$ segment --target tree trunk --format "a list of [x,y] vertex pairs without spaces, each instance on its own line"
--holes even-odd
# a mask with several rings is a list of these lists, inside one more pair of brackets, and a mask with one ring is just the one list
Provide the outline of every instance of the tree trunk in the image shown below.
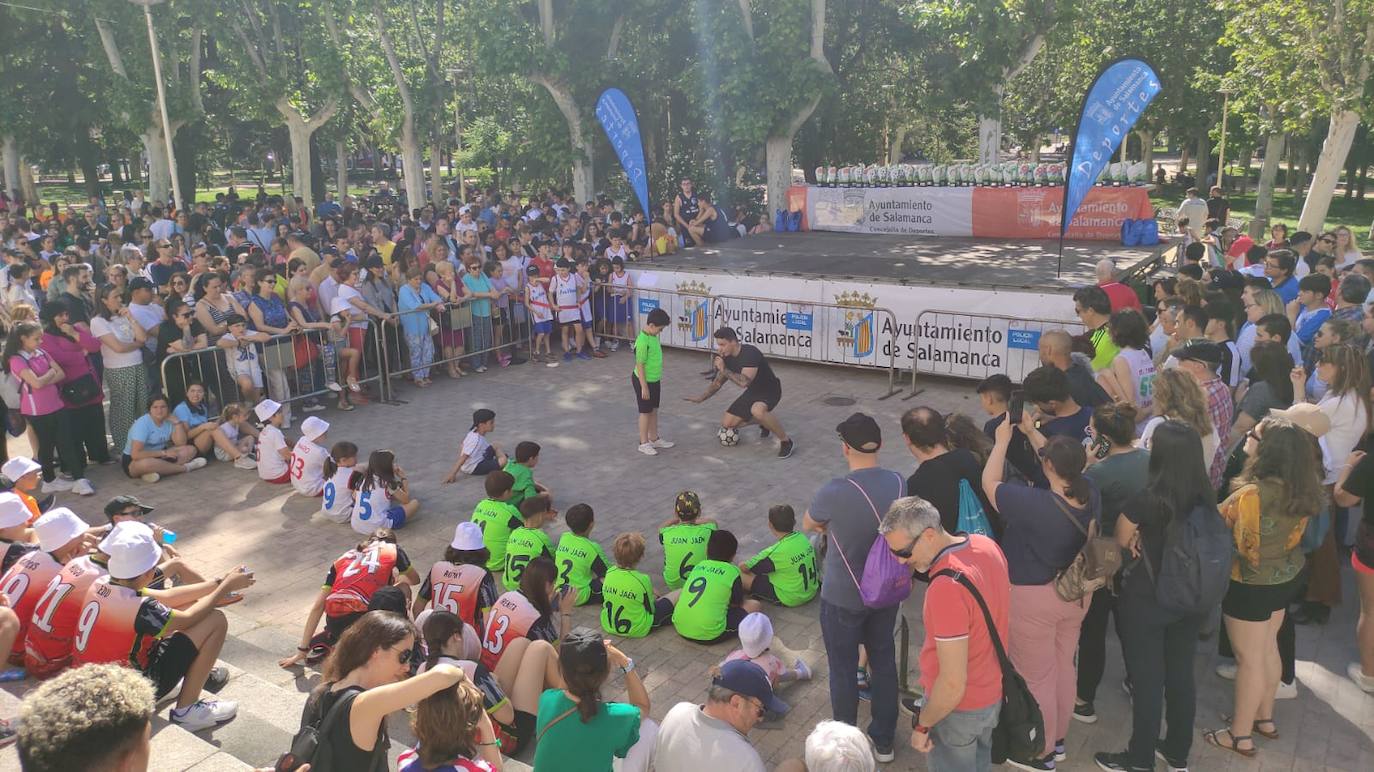
[[170,166],[166,151],[166,147],[162,134],[155,125],[149,125],[139,137],[148,160],[148,192],[147,201],[156,203],[160,206],[166,202],[171,188]]
[[336,200],[342,207],[344,198],[347,194],[347,150],[346,143],[342,140],[335,141],[336,165],[336,184],[337,194]]
[[339,103],[337,98],[332,97],[321,106],[313,116],[306,117],[294,106],[286,96],[282,96],[273,104],[286,127],[290,144],[293,192],[302,199],[303,206],[312,211],[314,206],[313,179],[311,160],[311,137],[321,126],[329,121],[338,109]]
[[414,128],[414,120],[408,119],[403,121],[399,144],[401,151],[402,173],[404,177],[403,183],[408,209],[421,208],[426,200],[425,185],[425,175],[421,150]]
[[1357,196],[1361,201],[1365,198],[1367,179],[1368,166],[1366,165],[1360,167],[1358,176],[1357,187]]
[[112,155],[107,159],[107,163],[110,168],[111,178],[111,186],[114,188],[125,184],[122,166],[123,166],[123,159]]
[[1329,130],[1319,155],[1316,169],[1299,220],[1298,229],[1312,233],[1319,233],[1324,223],[1340,172],[1348,154],[1360,121],[1358,113],[1349,110],[1334,113],[1331,117]]
[[1239,183],[1239,191],[1240,195],[1246,195],[1248,191],[1249,181],[1249,169],[1253,150],[1247,147],[1239,153],[1237,161],[1240,171],[1238,175]]
[[1186,142],[1181,142],[1180,154],[1180,158],[1178,166],[1178,172],[1183,173],[1187,172],[1191,158],[1190,153],[1190,149]]
[[1042,147],[1044,141],[1044,137],[1038,134],[1033,138],[1032,149],[1031,162],[1037,164],[1041,163]]
[[32,171],[32,167],[28,160],[21,156],[20,161],[20,173],[21,187],[24,200],[30,207],[35,208],[39,206],[40,202],[37,186]]
[[1274,191],[1280,158],[1284,148],[1284,135],[1275,132],[1268,135],[1266,139],[1265,155],[1260,174],[1256,197],[1255,215],[1252,220],[1249,232],[1252,239],[1258,241],[1267,233],[1272,213]]
[[1139,136],[1141,147],[1141,160],[1145,168],[1146,179],[1153,179],[1154,167],[1154,156],[1153,152],[1154,138],[1154,132],[1146,130],[1140,130],[1136,132]]
[[814,111],[819,102],[819,95],[816,95],[792,120],[782,133],[775,134],[768,137],[765,144],[765,155],[767,190],[767,211],[787,208],[787,191],[791,184],[793,164],[792,159],[792,143],[796,133]]
[[593,146],[587,138],[580,111],[571,93],[566,86],[541,73],[536,73],[530,77],[533,82],[544,87],[555,103],[568,126],[571,144],[574,151],[574,163],[572,175],[573,195],[578,202],[592,201],[594,195]]
[[431,175],[430,186],[430,199],[437,212],[443,210],[445,198],[441,170],[441,164],[442,154],[437,136],[432,136],[430,144],[430,171]]
[[0,142],[0,151],[3,155],[3,165],[5,189],[11,199],[18,198],[22,191],[22,187],[20,171],[20,157],[16,137],[7,133]]
[[1290,135],[1285,135],[1286,159],[1286,165],[1285,184],[1286,192],[1290,195],[1294,194],[1296,173],[1296,163],[1295,159],[1298,152],[1298,148]]
[[889,146],[887,149],[887,164],[893,164],[900,163],[902,155],[902,149],[905,138],[908,132],[907,127],[899,127],[892,132],[889,139]]
[[1000,148],[1002,132],[1002,122],[1000,116],[982,116],[978,117],[979,131],[978,164],[994,164],[999,162]]
[[1210,171],[1210,161],[1211,141],[1207,131],[1203,130],[1199,132],[1197,139],[1197,164],[1196,185],[1202,193],[1207,193],[1207,178]]

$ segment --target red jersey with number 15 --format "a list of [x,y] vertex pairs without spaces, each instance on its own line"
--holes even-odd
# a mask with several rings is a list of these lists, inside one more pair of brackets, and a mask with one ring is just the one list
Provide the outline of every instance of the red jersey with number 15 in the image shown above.
[[[325,610],[329,616],[340,616],[346,614],[366,611],[370,600],[377,590],[391,584],[393,570],[398,567],[398,547],[388,542],[374,542],[362,550],[352,549],[336,560],[326,580],[326,586],[331,588],[331,593],[326,597]],[[400,566],[403,572],[407,566]]]
[[62,566],[49,553],[34,549],[21,557],[0,579],[0,589],[9,599],[10,606],[19,620],[19,632],[9,655],[12,662],[20,664],[24,650],[24,641],[34,609],[50,583],[62,570]]
[[440,561],[435,563],[418,592],[420,597],[432,601],[433,609],[447,611],[454,614],[476,630],[483,630],[486,612],[496,600],[496,586],[491,574],[482,566],[467,564],[456,565],[447,561]]
[[21,638],[24,648],[24,666],[30,675],[39,678],[51,677],[71,664],[76,624],[87,592],[93,582],[107,574],[106,568],[86,555],[70,561],[49,584],[34,608],[26,635]]

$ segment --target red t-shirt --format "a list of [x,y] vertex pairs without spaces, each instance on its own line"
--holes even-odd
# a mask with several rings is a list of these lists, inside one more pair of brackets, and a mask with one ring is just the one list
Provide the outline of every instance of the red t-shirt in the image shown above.
[[1098,286],[1108,295],[1112,312],[1116,312],[1125,308],[1134,308],[1141,311],[1141,305],[1137,294],[1127,286],[1119,282],[1109,282]]
[[[923,616],[926,634],[919,658],[924,693],[931,694],[939,669],[936,642],[968,638],[968,662],[965,692],[955,710],[962,711],[978,710],[999,702],[1002,696],[1002,677],[1001,668],[980,607],[966,588],[951,577],[943,576],[932,581],[924,597]],[[994,540],[980,535],[970,535],[965,543],[951,547],[939,556],[928,572],[932,575],[945,569],[961,572],[979,589],[994,619],[1004,646],[1008,640],[1009,594],[1010,583],[1006,559]]]

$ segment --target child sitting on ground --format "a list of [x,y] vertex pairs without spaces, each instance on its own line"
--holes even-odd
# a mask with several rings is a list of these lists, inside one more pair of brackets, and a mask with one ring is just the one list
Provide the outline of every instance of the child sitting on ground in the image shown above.
[[706,547],[709,536],[718,527],[714,520],[700,518],[701,504],[698,495],[692,491],[681,491],[675,499],[674,507],[675,516],[664,523],[659,529],[659,539],[664,551],[663,579],[670,590],[681,588],[685,579],[696,563],[705,558]]
[[256,453],[255,448],[259,433],[248,419],[248,409],[241,403],[228,403],[222,411],[219,425],[214,431],[222,435],[227,443],[240,454],[234,458],[219,442],[215,443],[214,451],[216,459],[223,461],[232,461],[241,468],[256,469]]
[[29,512],[28,522],[30,526],[42,513],[40,505],[33,494],[40,492],[41,474],[42,466],[32,459],[24,456],[14,456],[5,462],[0,472],[3,477],[0,481],[0,491],[11,491],[20,497]]
[[249,331],[246,318],[238,314],[231,314],[226,320],[227,331],[217,342],[217,346],[225,350],[226,368],[234,377],[241,396],[247,402],[257,402],[263,385],[263,373],[254,343],[264,343],[270,341],[271,337],[265,334]]
[[650,576],[635,569],[644,556],[645,540],[639,531],[619,534],[613,541],[612,550],[616,565],[608,570],[602,584],[603,600],[600,618],[603,630],[609,634],[633,638],[644,637],[653,629],[663,626],[671,620],[679,592],[675,591],[663,597],[655,598]]
[[280,428],[283,422],[282,405],[271,398],[260,401],[254,408],[255,414],[262,426],[258,438],[258,463],[257,468],[261,479],[274,484],[286,484],[289,480],[289,462],[291,455],[290,448]]
[[397,530],[414,520],[420,506],[419,501],[411,497],[406,478],[391,449],[374,450],[370,455],[366,473],[356,493],[352,514],[352,526],[358,533],[369,534],[379,528]]
[[551,499],[547,495],[540,494],[526,500],[518,507],[524,524],[513,530],[508,539],[506,551],[506,564],[502,583],[508,592],[518,589],[526,566],[535,558],[544,557],[552,559],[554,555],[554,544],[543,528],[555,519],[558,513],[552,507]]
[[450,472],[441,483],[446,484],[454,482],[460,472],[475,476],[484,476],[505,466],[508,459],[497,446],[487,440],[485,436],[495,429],[496,415],[494,411],[485,408],[474,411],[471,428],[465,437],[461,446],[459,458]]
[[354,443],[344,441],[334,443],[322,468],[322,474],[325,480],[322,490],[322,500],[320,513],[327,519],[337,523],[350,522],[353,508],[355,493],[362,483],[366,469],[357,465],[358,448]]
[[737,539],[729,530],[717,530],[710,533],[707,545],[706,559],[696,564],[688,575],[682,591],[685,601],[674,605],[673,624],[679,634],[686,639],[702,643],[716,643],[733,635],[746,615],[762,608],[757,601],[745,599],[739,570],[733,563],[738,547]]
[[768,528],[776,541],[753,557],[739,564],[742,585],[752,596],[788,607],[800,606],[814,599],[820,589],[815,550],[805,534],[795,530],[796,522],[795,512],[789,504],[771,506],[767,514]]
[[512,490],[513,479],[509,473],[499,470],[488,473],[484,482],[486,497],[478,503],[471,518],[482,530],[484,544],[490,554],[486,568],[494,574],[499,574],[505,570],[507,545],[511,531],[524,525],[518,509],[509,503]]
[[594,524],[594,513],[592,508],[583,502],[570,507],[565,516],[565,522],[571,531],[560,536],[555,555],[555,562],[560,570],[559,584],[573,587],[576,595],[576,605],[584,605],[589,602],[601,603],[603,581],[608,569],[608,562],[601,546],[589,537]]
[[497,583],[485,566],[490,554],[484,545],[481,530],[474,522],[459,522],[455,528],[454,535],[441,560],[435,563],[416,592],[411,611],[416,620],[432,605],[434,610],[444,610],[456,615],[475,629],[484,630],[487,613],[498,597]]
[[504,471],[512,475],[514,482],[511,504],[518,507],[524,500],[537,494],[551,494],[550,490],[534,480],[533,471],[540,459],[541,445],[531,441],[521,441],[515,448],[514,458],[504,465]]
[[328,455],[324,445],[326,436],[330,426],[327,422],[315,416],[309,416],[301,424],[302,437],[298,440],[292,451],[290,463],[291,482],[295,491],[299,494],[312,497],[321,495],[325,483],[324,468]]
[[[748,613],[740,623],[738,632],[741,648],[734,650],[720,663],[711,667],[708,672],[713,676],[718,676],[724,663],[739,660],[749,661],[760,667],[767,674],[775,691],[780,684],[798,680],[809,680],[813,677],[810,667],[793,651],[788,648],[774,633],[771,621],[767,615],[761,612]],[[784,709],[781,714],[771,718],[778,718],[787,713]]]

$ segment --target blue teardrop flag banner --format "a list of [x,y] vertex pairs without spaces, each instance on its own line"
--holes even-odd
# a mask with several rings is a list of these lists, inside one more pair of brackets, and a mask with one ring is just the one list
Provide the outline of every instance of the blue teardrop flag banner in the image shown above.
[[647,175],[640,129],[635,111],[627,96],[620,89],[610,88],[604,91],[597,100],[595,113],[605,132],[609,142],[614,149],[647,219],[651,219],[649,205]]
[[1061,243],[1079,206],[1149,103],[1161,89],[1160,80],[1151,65],[1139,58],[1123,58],[1108,64],[1097,77],[1086,94],[1074,138],[1065,189],[1061,223]]

